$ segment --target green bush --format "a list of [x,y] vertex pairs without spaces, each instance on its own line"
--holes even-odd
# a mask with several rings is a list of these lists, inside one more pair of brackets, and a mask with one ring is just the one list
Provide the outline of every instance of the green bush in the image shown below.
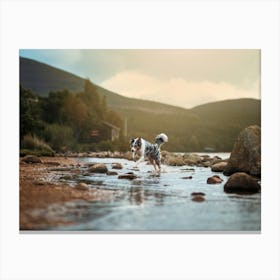
[[113,141],[112,143],[113,149],[114,151],[118,151],[125,152],[129,150],[129,143],[130,141],[121,135],[119,139]]
[[97,146],[97,150],[100,151],[114,151],[113,143],[110,141],[102,141],[98,143]]
[[46,126],[46,137],[48,141],[54,150],[58,151],[63,152],[70,150],[73,147],[74,143],[73,135],[73,131],[71,127],[57,124],[51,124]]

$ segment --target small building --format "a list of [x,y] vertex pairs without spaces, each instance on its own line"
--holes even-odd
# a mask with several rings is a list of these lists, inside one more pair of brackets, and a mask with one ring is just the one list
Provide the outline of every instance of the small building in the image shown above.
[[106,132],[108,139],[110,139],[112,141],[118,139],[120,134],[120,128],[108,122],[104,121],[103,122],[103,123],[107,129],[107,134]]

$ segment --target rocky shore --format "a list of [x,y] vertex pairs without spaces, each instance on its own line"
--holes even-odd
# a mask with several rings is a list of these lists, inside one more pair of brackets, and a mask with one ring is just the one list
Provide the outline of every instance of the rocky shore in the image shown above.
[[[228,161],[228,159],[222,159],[217,156],[211,157],[208,155],[199,155],[195,153],[172,153],[163,150],[161,153],[162,159],[162,163],[167,165],[174,166],[182,166],[186,165],[193,166],[208,167],[212,167],[213,165],[220,166],[220,169],[224,167]],[[94,158],[105,158],[122,159],[133,160],[130,152],[118,152],[105,151],[101,152],[94,152],[76,153],[70,152],[63,154],[56,154],[55,157],[60,158],[89,158],[87,157]],[[116,170],[120,168],[115,167]],[[136,158],[137,161],[137,155]]]
[[[124,168],[118,161],[119,158],[131,159],[130,153],[119,153],[101,152],[103,153],[79,154],[71,154],[69,157],[64,155],[58,155],[54,157],[39,157],[30,155],[20,158],[20,230],[26,230],[31,229],[35,230],[46,229],[59,226],[70,225],[73,223],[75,217],[83,218],[83,214],[87,213],[87,207],[91,206],[86,202],[99,201],[106,202],[121,194],[121,191],[116,191],[93,188],[89,187],[86,182],[77,182],[75,179],[79,176],[91,176],[95,174],[102,173],[108,176],[117,176],[118,179],[133,180],[138,178],[134,172],[119,172]],[[188,165],[193,167],[198,166],[210,167],[223,162],[227,162],[218,157],[200,156],[196,154],[174,154],[163,151],[162,162],[167,165],[176,166]],[[110,171],[105,164],[99,163],[82,163],[78,159],[82,157],[101,158],[112,157],[116,161],[112,163]],[[222,183],[215,178],[215,183]],[[73,221],[69,216],[69,212],[73,217]],[[192,176],[183,178],[191,179]],[[210,184],[213,183],[210,178]],[[74,206],[73,202],[77,203]]]

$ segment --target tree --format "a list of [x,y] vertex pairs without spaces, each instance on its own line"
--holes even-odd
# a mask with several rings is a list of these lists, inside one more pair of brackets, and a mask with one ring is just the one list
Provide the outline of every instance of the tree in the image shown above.
[[34,134],[41,135],[44,129],[44,123],[41,121],[40,116],[40,108],[38,100],[38,97],[29,90],[24,89],[21,85],[20,88],[20,139],[22,140],[24,135],[29,134]]
[[123,121],[121,117],[117,112],[110,110],[106,113],[105,120],[108,122],[120,128],[124,127],[123,126]]
[[71,94],[69,91],[65,90],[64,91],[52,92],[50,92],[48,98],[41,101],[43,112],[43,116],[42,116],[45,121],[49,123],[57,123],[62,124],[66,121],[67,117],[67,115],[64,110],[64,105],[66,101]]
[[48,139],[51,144],[52,148],[56,150],[57,151],[63,151],[63,152],[70,149],[73,143],[73,132],[71,127],[57,124],[51,124],[47,126],[46,130],[46,134],[47,134],[49,139]]
[[91,83],[90,80],[85,80],[84,91],[80,96],[84,102],[88,107],[89,111],[92,115],[96,115],[98,118],[103,119],[103,112],[102,108],[103,106],[98,93],[97,90],[96,86]]
[[78,97],[80,96],[69,95],[66,100],[64,106],[64,111],[67,117],[66,120],[66,124],[67,124],[73,128],[73,132],[75,140],[80,140],[81,135],[87,125],[88,118],[87,115],[87,107],[83,101]]

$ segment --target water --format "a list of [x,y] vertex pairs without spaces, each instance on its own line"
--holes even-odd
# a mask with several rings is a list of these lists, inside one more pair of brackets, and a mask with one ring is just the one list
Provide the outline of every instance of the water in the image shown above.
[[[90,176],[80,176],[78,180],[86,180],[90,187],[109,190],[117,190],[116,195],[108,202],[93,202],[88,205],[88,219],[73,226],[61,228],[63,230],[90,230],[113,231],[259,231],[261,227],[261,194],[246,195],[226,194],[222,189],[228,178],[221,173],[217,174],[224,180],[222,184],[210,185],[206,183],[207,178],[217,173],[212,172],[210,168],[185,166],[175,167],[163,165],[163,171],[160,176],[156,176],[151,173],[152,167],[144,162],[139,165],[139,170],[134,170],[135,163],[124,159],[115,159],[107,158],[103,159],[89,158],[79,159],[84,162],[92,162],[105,163],[110,171],[114,161],[123,164],[123,170],[115,170],[120,174],[133,171],[139,178],[132,180],[118,179],[118,176],[109,176],[105,174],[94,174]],[[205,200],[201,202],[192,201],[192,192],[203,192]],[[187,176],[192,176],[192,179],[182,179]],[[224,159],[230,154],[222,154]]]

